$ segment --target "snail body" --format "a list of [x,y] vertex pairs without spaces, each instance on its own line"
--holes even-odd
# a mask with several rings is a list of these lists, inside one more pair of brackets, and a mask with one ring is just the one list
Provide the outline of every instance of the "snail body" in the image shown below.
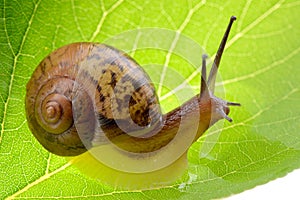
[[[200,94],[196,95],[179,107],[166,114],[162,114],[154,88],[149,77],[137,63],[125,53],[105,44],[93,43],[73,43],[55,50],[39,64],[28,83],[25,103],[27,120],[30,130],[37,139],[48,151],[61,156],[81,156],[88,161],[87,155],[92,154],[94,161],[99,159],[103,170],[105,165],[110,171],[105,174],[109,176],[116,171],[122,175],[135,174],[138,178],[142,174],[147,174],[153,178],[153,172],[165,174],[172,169],[184,168],[186,161],[186,154],[190,145],[194,142],[211,126],[220,119],[232,120],[228,117],[229,105],[240,105],[236,103],[231,103],[218,98],[213,95],[216,75],[221,57],[230,29],[235,17],[232,17],[224,36],[209,76],[206,81],[206,70],[205,55],[203,59]],[[182,170],[173,174],[170,176],[180,176]]]

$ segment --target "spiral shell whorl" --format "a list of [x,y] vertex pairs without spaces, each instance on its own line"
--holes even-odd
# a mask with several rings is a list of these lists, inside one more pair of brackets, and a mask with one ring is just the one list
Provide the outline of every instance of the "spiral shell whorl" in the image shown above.
[[[73,88],[78,70],[76,63],[85,58],[85,57],[89,51],[89,45],[76,45],[72,44],[61,48],[53,52],[42,61],[36,69],[33,74],[27,85],[27,90],[25,103],[27,120],[30,129],[33,134],[44,147],[51,152],[59,155],[68,156],[72,156],[80,154],[86,151],[86,146],[89,146],[87,141],[85,145],[78,134],[74,123],[72,107],[73,95]],[[92,124],[85,131],[87,140],[91,140],[94,127]],[[92,108],[87,107],[84,109],[88,112],[91,112]],[[84,93],[82,98],[86,98],[87,94]]]
[[[39,123],[47,132],[55,134],[59,134],[64,132],[72,126],[73,122],[71,96],[70,96],[72,91],[61,91],[64,90],[69,90],[69,88],[72,88],[73,82],[72,80],[64,78],[60,79],[52,79],[45,85],[43,87],[38,94],[37,99],[35,105],[35,117]],[[53,89],[51,91],[51,85]]]

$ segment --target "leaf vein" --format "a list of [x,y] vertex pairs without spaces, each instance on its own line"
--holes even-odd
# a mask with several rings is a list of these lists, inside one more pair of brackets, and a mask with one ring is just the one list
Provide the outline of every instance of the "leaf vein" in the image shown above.
[[277,60],[270,64],[270,65],[263,68],[255,71],[255,72],[242,76],[231,79],[226,80],[220,83],[217,83],[216,86],[225,85],[240,81],[245,80],[252,78],[254,78],[258,75],[262,74],[273,69],[278,66],[279,66],[295,56],[300,52],[300,47],[296,49],[289,54],[285,56],[284,57]]
[[[94,41],[96,37],[100,32],[105,20],[110,13],[112,12],[124,2],[124,0],[119,0],[107,10],[103,7],[105,6],[102,7],[103,12],[99,22],[96,29],[93,34],[91,38],[90,37],[90,41]],[[102,5],[104,5],[103,2]]]
[[[239,40],[243,35],[252,29],[261,22],[269,16],[274,12],[278,10],[284,1],[285,0],[281,0],[278,2],[272,7],[260,16],[254,21],[244,29],[240,32],[233,36],[227,43],[225,50],[232,46],[235,42]],[[198,70],[196,70],[188,77],[187,78],[183,83],[179,85],[171,91],[160,97],[160,100],[163,100],[171,96],[175,93],[179,91],[184,88],[185,88],[186,83],[187,84],[199,73]],[[217,54],[214,54],[215,55],[212,55],[210,60],[211,62],[216,55]],[[211,63],[209,62],[206,64],[208,65]]]
[[205,4],[205,1],[203,0],[197,4],[191,9],[189,11],[187,15],[184,20],[180,26],[176,31],[175,38],[174,38],[168,51],[166,57],[163,67],[160,77],[159,85],[158,86],[157,93],[158,97],[161,97],[163,82],[165,78],[166,72],[171,58],[173,51],[175,48],[180,37],[180,35],[187,25],[195,12],[196,11]]
[[47,173],[34,181],[30,183],[12,195],[6,198],[6,200],[10,200],[14,199],[18,196],[27,191],[31,188],[48,179],[54,175],[64,170],[70,166],[71,166],[72,162],[71,161],[67,163],[54,171],[50,173]]
[[[40,0],[39,0],[35,6],[35,7],[28,22],[28,25],[26,29],[20,45],[19,52],[15,55],[13,51],[11,43],[8,36],[6,24],[5,19],[4,22],[5,30],[8,43],[11,49],[14,56],[14,61],[10,78],[8,89],[8,94],[4,104],[3,117],[1,124],[0,139],[0,144],[1,144],[3,136],[5,130],[5,126],[8,108],[8,104],[9,105],[12,92],[13,85],[16,67],[18,60],[18,59],[21,54],[23,47],[24,44],[27,38],[32,22],[37,10]],[[6,18],[5,7],[4,5],[4,19]],[[5,2],[4,0],[4,4],[5,6]]]

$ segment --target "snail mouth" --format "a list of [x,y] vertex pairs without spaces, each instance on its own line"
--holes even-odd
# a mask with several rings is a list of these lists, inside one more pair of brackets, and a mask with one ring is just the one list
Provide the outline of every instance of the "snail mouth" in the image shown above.
[[214,97],[213,100],[213,104],[214,106],[212,114],[212,122],[214,123],[218,121],[218,120],[225,119],[230,122],[234,121],[227,115],[230,113],[230,106],[241,106],[241,104],[240,103],[230,102],[220,99],[221,98]]
[[225,108],[224,106],[224,112],[227,116],[229,114],[230,110],[230,108],[226,106]]
[[221,112],[221,116],[228,121],[231,122],[233,121],[228,115],[230,111],[230,108],[228,106],[224,106],[222,111]]
[[228,115],[230,111],[229,105],[230,106],[241,106],[241,105],[240,103],[230,102],[226,102],[226,104],[223,108],[224,118],[230,122],[234,121],[229,117],[228,116]]

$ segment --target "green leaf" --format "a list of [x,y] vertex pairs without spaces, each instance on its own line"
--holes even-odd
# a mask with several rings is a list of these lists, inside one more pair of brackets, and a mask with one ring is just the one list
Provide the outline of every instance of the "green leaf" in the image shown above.
[[[123,0],[111,1],[47,1],[43,0],[29,1],[9,1],[1,0],[0,5],[0,119],[1,126],[0,139],[0,199],[27,198],[54,198],[125,199],[199,199],[222,198],[254,187],[284,175],[291,171],[300,167],[300,113],[300,88],[299,84],[300,42],[299,37],[300,33],[299,14],[300,2],[295,0],[247,1],[182,1],[127,1]],[[191,147],[188,153],[188,180],[157,189],[131,192],[114,189],[86,176],[64,158],[48,153],[35,139],[28,128],[24,110],[25,86],[37,64],[53,50],[67,44],[80,41],[102,42],[107,41],[130,30],[144,30],[144,28],[160,28],[190,39],[204,48],[208,54],[214,56],[231,14],[239,18],[234,25],[221,63],[220,74],[217,81],[217,95],[224,97],[223,86],[226,90],[226,100],[240,102],[243,106],[232,108],[230,117],[234,119],[234,123],[220,122],[214,126]],[[153,62],[162,67],[157,71],[145,68],[156,82],[163,109],[167,111],[182,103],[174,100],[173,92],[191,97],[185,93],[186,84],[182,81],[186,79],[195,93],[199,90],[199,77],[197,69],[201,62],[201,55],[190,53],[192,61],[183,59],[179,50],[189,49],[176,40],[176,36],[156,38],[151,49],[137,49],[130,41],[140,45],[138,34],[128,38],[126,50],[143,66]],[[171,75],[175,71],[182,76],[182,80],[174,80]],[[161,89],[159,84],[171,86]],[[167,46],[154,48],[155,44]]]

